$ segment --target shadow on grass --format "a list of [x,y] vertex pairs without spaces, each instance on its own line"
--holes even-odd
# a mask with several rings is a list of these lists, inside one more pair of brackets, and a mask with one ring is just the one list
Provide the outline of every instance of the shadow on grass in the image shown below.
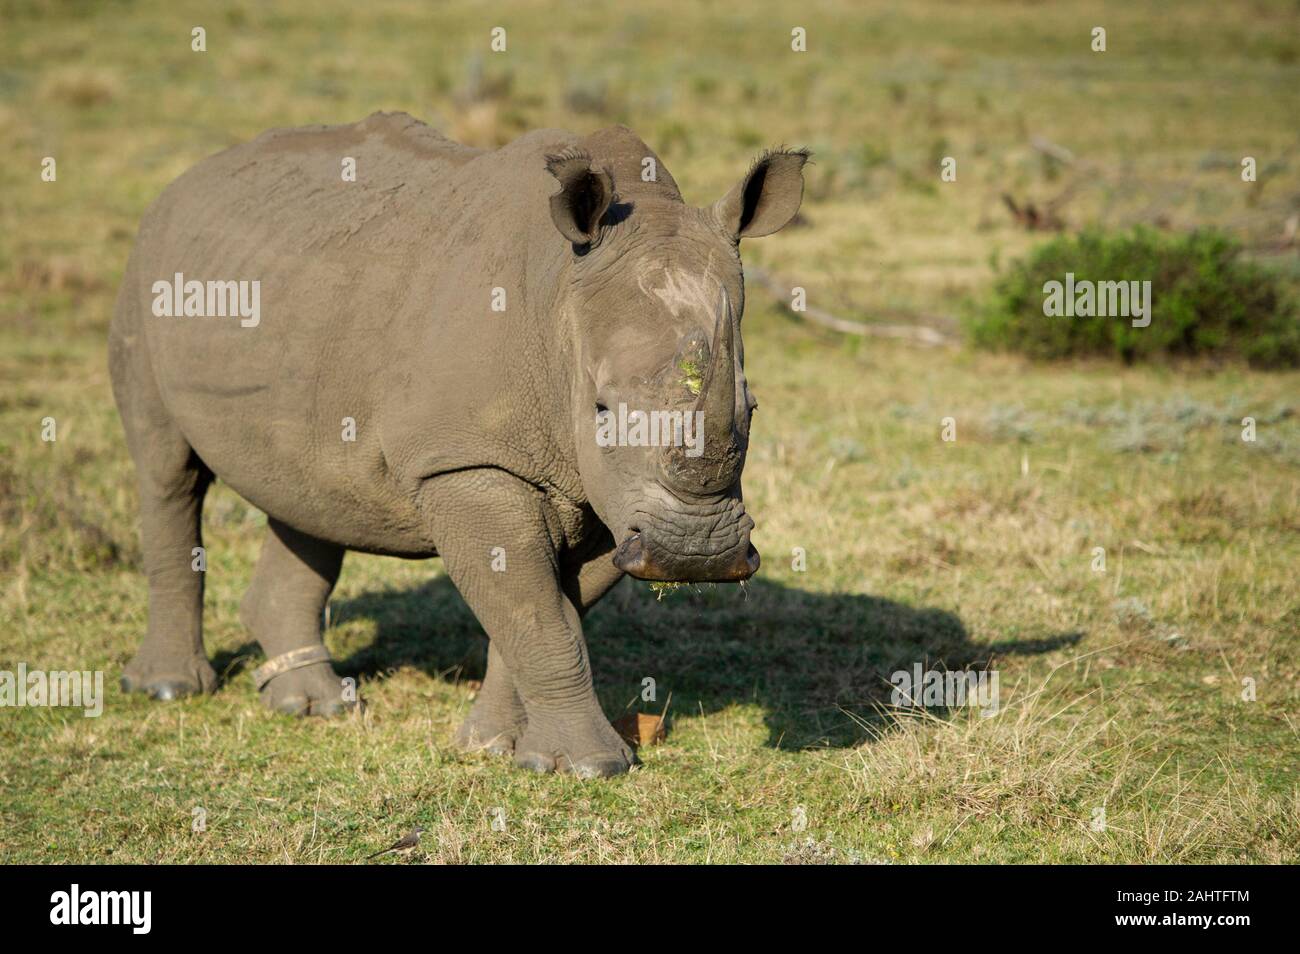
[[[742,588],[728,585],[677,590],[658,602],[645,584],[626,578],[590,612],[584,623],[598,691],[607,715],[614,718],[629,710],[658,712],[671,692],[673,713],[712,713],[737,705],[758,705],[765,713],[770,745],[791,748],[857,745],[884,724],[876,707],[890,698],[889,674],[919,663],[934,669],[978,668],[1004,655],[1046,653],[1077,642],[1082,634],[1072,633],[1031,640],[974,645],[959,617],[940,609],[917,609],[889,600],[858,594],[816,594],[759,579]],[[340,674],[374,678],[406,665],[449,681],[483,678],[487,640],[470,610],[444,575],[413,589],[372,592],[332,603],[333,620],[369,618],[377,624],[374,643],[355,651],[336,666]],[[642,680],[655,679],[658,703],[641,703]]]
[[256,641],[250,639],[233,650],[228,649],[215,652],[210,661],[213,668],[217,675],[217,683],[218,689],[232,682],[243,673],[251,670],[265,661],[262,651]]

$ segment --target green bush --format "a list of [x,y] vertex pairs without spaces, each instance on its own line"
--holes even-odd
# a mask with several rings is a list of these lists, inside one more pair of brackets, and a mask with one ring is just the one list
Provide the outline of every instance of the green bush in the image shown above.
[[[1239,243],[1217,231],[1200,231],[1183,235],[1166,235],[1141,227],[1125,235],[1093,231],[1052,239],[1000,273],[988,298],[971,310],[966,323],[972,342],[981,347],[1016,351],[1040,358],[1115,355],[1127,363],[1163,356],[1242,358],[1257,366],[1292,366],[1300,364],[1300,326],[1295,305],[1276,275],[1241,258]],[[1150,281],[1150,325],[1135,328],[1128,317],[1050,317],[1044,313],[1048,282],[1065,283],[1067,273],[1073,274],[1076,287],[1083,282]]]

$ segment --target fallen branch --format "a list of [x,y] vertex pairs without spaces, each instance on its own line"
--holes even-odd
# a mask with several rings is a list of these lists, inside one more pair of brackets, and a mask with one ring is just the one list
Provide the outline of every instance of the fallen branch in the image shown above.
[[789,300],[791,285],[758,268],[751,267],[746,269],[746,277],[764,288],[784,310],[802,320],[807,320],[840,333],[908,340],[928,346],[948,346],[956,343],[953,339],[932,327],[921,325],[889,324],[872,324],[847,319],[810,304],[802,311],[794,311]]
[[1072,165],[1075,161],[1075,155],[1068,149],[1039,136],[1032,136],[1030,142],[1032,147],[1041,153],[1048,156],[1065,165]]

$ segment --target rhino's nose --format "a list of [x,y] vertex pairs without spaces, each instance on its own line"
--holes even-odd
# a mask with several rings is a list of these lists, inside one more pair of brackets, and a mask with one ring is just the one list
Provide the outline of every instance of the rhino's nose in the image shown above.
[[745,534],[745,545],[736,550],[734,557],[720,564],[713,560],[707,560],[701,565],[698,561],[666,563],[656,557],[655,548],[649,544],[641,531],[636,531],[621,543],[612,557],[616,567],[638,579],[667,582],[736,582],[750,578],[760,566],[760,556]]

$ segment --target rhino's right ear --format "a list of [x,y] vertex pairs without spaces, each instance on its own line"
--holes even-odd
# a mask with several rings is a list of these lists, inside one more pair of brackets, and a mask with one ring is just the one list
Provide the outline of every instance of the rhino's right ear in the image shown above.
[[560,183],[560,191],[550,197],[551,216],[559,232],[575,246],[589,245],[596,240],[601,220],[614,198],[613,180],[605,169],[593,166],[590,157],[580,151],[569,150],[559,154],[547,157],[547,169]]

